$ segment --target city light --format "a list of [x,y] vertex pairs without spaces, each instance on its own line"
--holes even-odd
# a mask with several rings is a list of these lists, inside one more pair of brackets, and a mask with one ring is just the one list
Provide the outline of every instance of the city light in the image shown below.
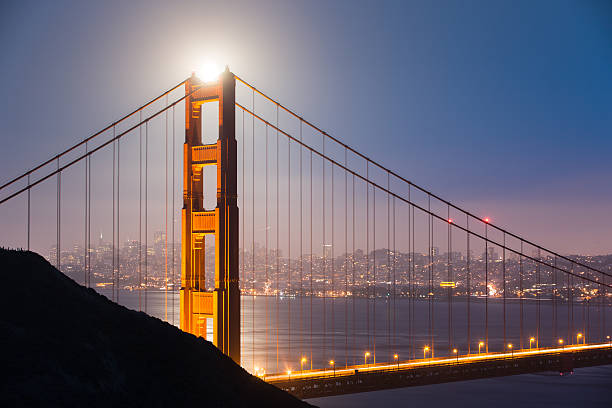
[[513,357],[513,347],[512,343],[509,343],[507,347],[508,347],[508,348],[511,352],[511,357]]
[[300,361],[301,371],[303,371],[303,367],[304,363],[308,362],[307,361],[307,358],[303,356]]
[[[577,343],[580,344],[580,339],[584,337],[583,336],[582,333],[578,333],[577,336]],[[584,344],[584,339],[583,342]]]
[[335,377],[335,362],[334,360],[330,360],[329,363],[329,365],[332,367],[334,374]]
[[458,349],[455,348],[452,350],[456,357],[456,361],[458,362]]
[[394,357],[394,359],[397,363],[397,368],[399,371],[399,358],[398,354],[394,354],[393,359]]
[[370,354],[369,350],[368,352],[365,352],[364,357],[364,365],[367,365],[367,360],[370,355]]
[[423,350],[424,352],[424,358],[423,356],[424,360],[426,357],[426,353],[430,351],[430,347],[429,346],[425,346]]
[[533,338],[532,336],[529,340],[530,344],[530,350],[532,347],[532,345],[535,340],[534,336]]
[[486,344],[482,341],[481,340],[478,344],[478,351],[479,355],[481,352],[481,348]]

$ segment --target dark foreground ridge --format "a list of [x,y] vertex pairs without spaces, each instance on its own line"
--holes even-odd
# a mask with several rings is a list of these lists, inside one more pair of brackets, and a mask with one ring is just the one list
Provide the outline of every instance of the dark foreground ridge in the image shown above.
[[299,407],[310,405],[249,374],[205,340],[183,332],[171,325],[143,313],[129,310],[78,284],[58,271],[39,255],[31,252],[0,249],[0,274],[3,286],[0,323],[1,359],[0,406],[143,407],[244,407],[248,406]]

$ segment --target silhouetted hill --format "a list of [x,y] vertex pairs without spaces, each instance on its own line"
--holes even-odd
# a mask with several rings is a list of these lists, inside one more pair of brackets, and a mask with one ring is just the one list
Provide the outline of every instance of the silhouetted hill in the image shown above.
[[113,303],[93,290],[81,286],[58,271],[39,255],[31,252],[0,249],[0,273],[2,285],[0,326],[1,354],[0,406],[143,407],[242,407],[250,406],[301,407],[307,404],[249,374],[205,340],[183,332],[173,326],[140,312],[132,311]]

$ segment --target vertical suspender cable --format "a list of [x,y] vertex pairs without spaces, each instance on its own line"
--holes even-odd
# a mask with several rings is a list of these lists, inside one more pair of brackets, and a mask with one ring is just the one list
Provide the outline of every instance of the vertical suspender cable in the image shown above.
[[334,194],[334,166],[332,162],[330,166],[331,170],[331,189],[330,193],[331,199],[331,229],[330,252],[331,252],[330,256],[331,264],[330,268],[331,282],[331,340],[332,344],[331,349],[332,349],[331,358],[335,360],[335,313],[334,308],[335,300],[335,296],[334,292],[335,288],[335,270],[334,266],[335,262],[334,241]]
[[[412,298],[411,300],[412,304],[410,310],[410,322],[412,339],[411,343],[412,349],[412,359],[416,358],[415,329],[415,308],[416,304],[417,296],[415,289],[416,283],[416,265],[415,260],[416,244],[415,209],[414,205],[410,205],[409,208],[411,215],[412,220],[411,223],[411,232],[412,236],[411,243],[411,292]],[[409,193],[410,195],[410,188]]]
[[[345,367],[348,367],[348,252],[349,254],[348,247],[348,177],[346,169],[344,173],[345,178],[344,182],[345,188],[345,207],[344,212],[345,218],[344,222],[345,226],[345,247],[344,245],[345,253],[344,269],[345,277],[344,304],[345,318],[344,330],[345,332]],[[345,168],[348,168],[347,163],[347,150],[345,147],[344,152],[345,153],[344,164]]]
[[538,288],[536,292],[537,310],[536,309],[537,319],[536,337],[535,340],[536,344],[536,348],[539,348],[539,341],[541,330],[541,304],[540,300],[541,282],[540,264],[541,262],[541,252],[538,247],[538,259],[536,267],[537,267],[537,286]]
[[503,310],[503,347],[506,347],[507,342],[506,313],[506,297],[507,299],[506,289],[506,235],[504,230],[503,235],[502,260],[502,280],[503,302],[502,306]]
[[428,269],[428,317],[428,334],[431,353],[430,355],[433,359],[433,352],[434,348],[433,339],[433,303],[432,305],[433,297],[433,220],[431,210],[431,195],[428,194],[428,258],[429,262]]
[[[138,232],[139,236],[138,243],[138,311],[142,310],[141,298],[142,286],[142,124],[139,127],[139,215]],[[140,119],[140,123],[142,123],[142,109],[139,113]]]
[[[246,280],[247,275],[245,265],[246,252],[245,239],[246,232],[245,228],[246,212],[246,201],[245,186],[246,182],[245,171],[245,159],[246,141],[245,132],[244,109],[242,112],[242,196],[241,194],[244,212],[241,218],[242,222],[242,231],[241,235],[242,251],[242,277]],[[246,305],[242,305],[241,301],[241,306],[242,310],[241,314],[243,325],[241,323],[241,330],[244,325],[246,331],[247,324],[246,323],[246,317],[244,312]],[[245,293],[249,293],[245,282],[244,286],[243,286]],[[245,342],[246,344],[246,337]]]
[[[83,262],[84,286],[88,286],[87,274],[88,254],[88,244],[87,240],[88,234],[88,166],[89,156],[87,155],[84,162],[84,167],[85,171],[84,178],[84,233],[84,253]],[[29,249],[29,216],[30,204],[29,195],[30,193],[28,188],[28,251]],[[85,153],[88,154],[88,144],[86,141],[85,146]],[[28,175],[28,185],[29,183],[29,173]]]
[[116,212],[116,141],[114,140],[115,134],[115,129],[113,126],[113,142],[112,144],[113,148],[112,152],[113,156],[112,181],[112,201],[113,199],[112,208],[112,300],[115,301],[116,289],[115,281],[116,279]]
[[369,228],[370,230],[369,217],[370,213],[369,208],[369,191],[370,187],[369,182],[369,163],[370,162],[366,161],[366,226],[366,287],[367,327],[367,347],[368,353],[370,348],[370,283],[369,272],[370,268],[369,261]]
[[276,373],[279,369],[279,270],[280,266],[279,259],[279,208],[280,210],[279,201],[279,134],[278,130],[279,120],[279,108],[277,104],[276,115],[276,187],[276,262],[276,317],[275,321],[276,325]]
[[606,284],[606,277],[602,275],[602,282],[603,290],[600,299],[601,304],[602,336],[602,341],[607,341],[608,332],[607,329],[607,319],[609,306],[610,302],[608,300],[608,287]]
[[[254,126],[255,116],[252,115],[252,173],[252,200],[251,204],[252,216],[252,263],[251,302],[251,332],[252,338],[251,351],[253,370],[254,372],[255,356],[255,124]],[[253,90],[253,112],[255,112],[255,94]]]
[[469,355],[471,351],[471,317],[470,302],[471,298],[470,275],[470,243],[469,216],[470,215],[466,214],[466,246],[467,250],[466,265],[466,275],[467,299],[466,303],[467,307],[467,335],[468,351]]
[[265,150],[266,148],[265,157],[265,253],[264,257],[265,265],[265,291],[264,295],[265,323],[265,369],[268,369],[268,294],[269,280],[268,273],[269,229],[269,220],[268,197],[268,174],[269,170],[268,157],[268,126],[266,123],[265,136]]
[[[586,308],[586,303],[588,302],[588,298],[584,295],[581,304],[582,302],[582,331],[583,337],[584,339],[587,334],[587,327],[588,327],[586,323],[588,316]],[[582,287],[584,288],[586,284],[586,280],[579,280],[579,283],[582,283]],[[585,272],[587,275],[588,277],[588,272]]]
[[29,252],[30,248],[30,242],[31,220],[31,199],[30,178],[30,173],[28,173],[27,178],[27,183],[28,187],[27,194],[27,249]]
[[520,349],[523,350],[524,326],[524,313],[523,290],[523,242],[521,239],[520,245],[519,268],[519,290],[520,296],[519,294],[520,310],[519,312],[520,316]]
[[[451,227],[452,221],[450,217],[450,205],[447,204],[447,245],[448,250],[447,253],[447,276],[448,282],[453,282],[452,277],[451,254],[452,249],[451,246]],[[452,286],[449,285],[448,289],[448,352],[451,356],[452,344]]]
[[61,208],[61,171],[59,171],[59,156],[57,162],[58,173],[57,174],[57,199],[56,210],[57,212],[56,217],[57,223],[56,230],[57,234],[56,241],[56,261],[57,269],[61,271]]
[[88,195],[87,210],[88,214],[87,219],[88,228],[87,247],[88,254],[87,273],[87,277],[88,287],[91,287],[91,188],[92,184],[91,179],[91,158],[92,157],[88,156],[87,167],[88,165]]
[[[165,144],[164,148],[165,154],[165,184],[164,217],[165,234],[164,267],[164,280],[165,284],[164,297],[165,321],[168,322],[168,251],[168,110],[166,109],[165,114]],[[166,94],[166,108],[168,107],[168,97]]]
[[373,336],[373,340],[372,345],[373,351],[372,355],[374,364],[376,363],[376,313],[377,289],[377,278],[376,271],[377,273],[376,254],[376,188],[377,187],[373,186],[373,209],[372,213],[373,219],[373,252],[372,256],[373,260],[373,331],[372,329]]
[[326,352],[327,328],[326,303],[327,283],[327,262],[325,242],[326,238],[325,211],[326,200],[325,199],[325,169],[326,165],[325,154],[325,136],[322,134],[322,149],[323,151],[322,166],[322,235],[323,265],[323,296],[322,300],[323,308],[323,345],[322,349],[323,355],[323,359],[324,365],[327,358]]
[[313,159],[312,161],[313,155],[312,150],[310,150],[310,164],[309,168],[310,174],[310,181],[309,185],[310,189],[310,218],[309,216],[310,222],[310,314],[309,312],[310,320],[310,368],[312,371],[313,365],[312,359],[313,339],[313,207],[313,176],[312,171]]
[[567,344],[571,344],[571,320],[570,322],[572,312],[571,297],[572,299],[571,280],[571,275],[567,273],[567,308],[568,306],[567,315],[567,335],[566,340]]
[[[352,348],[351,350],[354,357],[356,353],[356,323],[355,298],[356,294],[355,271],[355,176],[353,173],[352,178],[352,285],[351,289],[352,303]],[[355,358],[353,358],[353,364],[356,364]]]
[[292,295],[291,274],[292,270],[291,263],[291,139],[287,138],[288,146],[288,174],[287,178],[288,190],[287,215],[288,225],[288,257],[287,261],[288,273],[288,285],[287,290],[289,295],[288,300],[288,358],[291,359],[292,352],[291,351],[291,306],[292,300],[291,293]]
[[145,192],[144,196],[145,206],[145,214],[144,219],[145,223],[144,238],[145,243],[144,248],[144,264],[145,268],[144,291],[144,308],[145,314],[147,311],[147,306],[148,276],[148,127],[149,123],[147,119],[145,126]]
[[116,300],[119,304],[119,293],[120,285],[119,287],[120,275],[120,139],[117,139],[117,241],[116,239],[117,247],[117,253],[116,251],[117,260],[116,264],[117,268],[116,278],[117,282],[116,291]]
[[396,232],[396,201],[394,196],[393,199],[393,219],[392,223],[393,227],[393,261],[392,265],[393,279],[393,288],[392,286],[393,294],[393,347],[392,352],[395,352],[397,349],[397,338],[396,323],[397,321],[396,316],[397,312],[396,295],[396,265],[397,261]]
[[386,296],[387,304],[387,351],[389,359],[388,361],[392,361],[391,344],[391,300],[390,296],[391,288],[391,260],[390,256],[391,248],[390,239],[391,235],[390,220],[390,176],[387,171],[387,268],[387,292]]
[[[303,152],[301,144],[299,147],[299,185],[300,191],[299,195],[300,217],[300,274],[299,299],[300,341],[300,360],[302,359],[304,354],[303,345],[303,335],[304,331],[303,322],[303,180],[302,167],[303,157],[302,159]],[[302,122],[300,119],[300,142],[302,142]]]
[[557,258],[555,255],[553,258],[553,267],[552,271],[553,277],[553,300],[552,298],[553,306],[553,346],[558,336],[558,316],[557,303],[557,299],[559,292],[557,285]]
[[[413,331],[413,315],[412,311],[413,307],[413,297],[412,273],[413,257],[414,255],[412,249],[413,222],[412,217],[412,205],[408,203],[408,358],[414,358]],[[411,188],[408,184],[408,202],[411,203]]]
[[171,259],[172,265],[171,271],[172,293],[171,301],[172,319],[172,324],[175,325],[175,155],[176,157],[175,150],[176,143],[175,132],[175,104],[172,107],[172,179],[172,209],[171,213],[172,245],[172,255]]
[[484,287],[485,293],[485,349],[488,354],[489,348],[488,323],[488,301],[489,297],[488,278],[488,262],[489,264],[488,257],[488,223],[485,223],[485,289]]

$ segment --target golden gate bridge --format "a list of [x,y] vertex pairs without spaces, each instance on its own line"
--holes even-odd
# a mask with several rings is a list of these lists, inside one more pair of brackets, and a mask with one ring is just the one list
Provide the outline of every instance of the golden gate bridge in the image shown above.
[[[54,263],[62,271],[62,238],[81,230],[83,247],[77,270],[68,271],[85,286],[103,288],[113,301],[126,303],[127,287],[138,293],[131,306],[175,324],[197,336],[209,337],[212,321],[212,342],[250,372],[300,396],[307,397],[551,369],[561,370],[612,361],[607,319],[610,308],[612,275],[587,258],[564,256],[494,224],[488,216],[478,216],[417,185],[337,139],[228,70],[208,82],[193,75],[89,137],[0,186],[2,217],[23,217],[24,230],[3,234],[4,245],[32,247],[32,240],[47,230],[36,220],[40,201],[55,202]],[[110,261],[97,258],[92,239],[97,226],[111,230]],[[162,264],[151,265],[150,224],[163,228]],[[164,296],[153,314],[150,294],[154,273],[160,276]],[[120,238],[127,233],[137,235],[135,256],[120,246]],[[181,170],[177,168],[176,129],[185,131]],[[181,217],[177,214],[177,179],[183,185]],[[181,237],[180,256],[174,248],[178,229]],[[54,201],[47,190],[55,180]],[[180,291],[176,265],[180,258]]]

